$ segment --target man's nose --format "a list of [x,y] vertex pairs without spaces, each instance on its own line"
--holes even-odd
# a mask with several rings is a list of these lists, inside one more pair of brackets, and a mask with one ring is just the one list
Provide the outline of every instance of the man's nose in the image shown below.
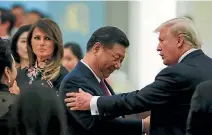
[[161,51],[161,48],[159,43],[156,49],[157,51]]
[[115,67],[117,70],[120,69],[121,65],[120,61],[119,63],[118,61],[115,65]]

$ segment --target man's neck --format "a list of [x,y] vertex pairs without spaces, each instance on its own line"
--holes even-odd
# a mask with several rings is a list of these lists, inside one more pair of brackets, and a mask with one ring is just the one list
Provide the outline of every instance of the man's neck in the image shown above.
[[[91,68],[98,78],[102,79],[101,75],[99,73],[98,68],[94,65],[96,65],[92,58],[89,58],[89,56],[85,56],[83,59],[84,62]],[[86,55],[87,55],[87,54],[86,53]]]
[[181,54],[178,60],[178,63],[182,61],[182,59],[184,59],[187,55],[197,49],[190,47],[188,48],[186,48]]
[[0,33],[0,37],[8,37],[9,36],[7,32],[5,31],[1,31]]
[[189,45],[184,45],[184,46],[181,50],[179,54],[179,58],[185,54],[185,53],[191,49],[193,48]]

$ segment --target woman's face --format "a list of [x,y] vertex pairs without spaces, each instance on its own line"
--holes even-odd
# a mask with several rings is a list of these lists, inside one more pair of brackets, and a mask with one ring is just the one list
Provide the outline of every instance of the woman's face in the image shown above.
[[32,34],[31,43],[33,52],[34,52],[38,59],[46,60],[47,59],[51,59],[53,55],[54,49],[54,43],[46,34],[42,29],[36,27],[33,32]]
[[[14,59],[13,57],[12,67],[11,68],[7,67],[5,69],[5,74],[7,78],[7,80],[5,80],[9,83],[7,83],[9,88],[12,87],[17,75],[17,70],[15,66],[16,64]],[[11,56],[12,58],[12,55]]]
[[17,52],[21,59],[23,59],[28,60],[27,47],[27,43],[26,43],[28,32],[25,32],[21,34],[18,40],[17,45]]
[[70,48],[65,48],[64,51],[64,55],[62,63],[64,67],[67,67],[65,68],[69,71],[73,70],[76,65],[77,64],[79,60],[78,59],[73,53]]

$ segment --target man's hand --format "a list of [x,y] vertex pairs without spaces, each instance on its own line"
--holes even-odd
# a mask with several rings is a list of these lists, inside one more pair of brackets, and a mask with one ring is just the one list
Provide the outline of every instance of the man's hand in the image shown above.
[[150,116],[148,116],[148,117],[144,119],[144,124],[143,122],[144,126],[144,131],[142,131],[148,134],[150,125]]
[[65,100],[67,107],[68,107],[72,110],[90,110],[90,103],[92,96],[92,95],[86,92],[84,92],[80,87],[79,92],[80,93],[68,93],[66,94],[67,98]]
[[20,93],[20,90],[18,86],[17,87],[17,83],[18,82],[14,81],[13,86],[10,88],[9,89],[10,93],[17,95],[21,94]]

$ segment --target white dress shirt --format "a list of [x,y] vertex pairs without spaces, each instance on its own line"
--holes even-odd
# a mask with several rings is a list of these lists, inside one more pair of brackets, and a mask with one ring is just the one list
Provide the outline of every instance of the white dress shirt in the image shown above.
[[181,62],[184,57],[185,59],[185,55],[186,56],[192,52],[198,50],[198,49],[193,48],[187,51],[179,58],[178,63],[180,63]]
[[9,39],[9,38],[8,34],[7,36],[4,36],[0,37],[2,39]]

